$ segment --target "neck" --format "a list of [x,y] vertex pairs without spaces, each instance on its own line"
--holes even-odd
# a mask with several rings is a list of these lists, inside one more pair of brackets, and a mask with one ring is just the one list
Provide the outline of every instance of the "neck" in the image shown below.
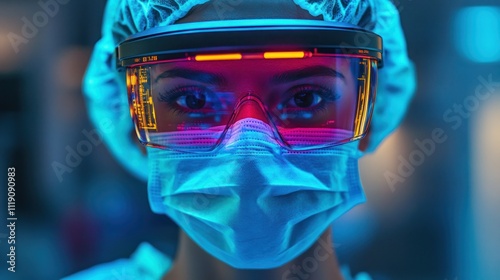
[[342,278],[332,243],[331,230],[327,229],[321,236],[312,246],[298,257],[283,266],[271,269],[254,270],[246,269],[236,269],[220,261],[204,251],[181,230],[179,240],[179,244],[175,260],[171,269],[164,276],[161,280],[193,280],[208,279],[231,280],[237,279],[242,280],[259,279],[263,280],[278,279],[290,279],[297,280],[301,279],[316,280],[342,280]]

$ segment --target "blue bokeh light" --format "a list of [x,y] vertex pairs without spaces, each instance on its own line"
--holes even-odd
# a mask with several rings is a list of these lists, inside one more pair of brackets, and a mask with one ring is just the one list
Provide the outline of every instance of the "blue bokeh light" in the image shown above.
[[490,6],[473,6],[460,9],[457,13],[454,24],[454,38],[456,46],[460,53],[468,59],[478,63],[490,63],[500,61],[500,7]]

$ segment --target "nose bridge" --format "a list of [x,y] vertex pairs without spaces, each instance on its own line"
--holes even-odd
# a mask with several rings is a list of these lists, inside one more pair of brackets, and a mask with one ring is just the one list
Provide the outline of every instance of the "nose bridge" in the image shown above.
[[267,152],[270,154],[276,154],[281,153],[281,149],[282,143],[280,138],[277,133],[276,129],[268,115],[265,106],[258,97],[248,93],[247,95],[240,98],[236,104],[234,113],[228,127],[231,128],[223,141],[225,144],[221,146],[227,151],[233,152],[236,150],[242,154],[247,153],[252,154],[255,152]]
[[235,115],[233,121],[233,123],[246,118],[251,118],[256,119],[269,124],[270,121],[266,113],[266,109],[260,100],[255,96],[248,94],[240,99],[235,109]]

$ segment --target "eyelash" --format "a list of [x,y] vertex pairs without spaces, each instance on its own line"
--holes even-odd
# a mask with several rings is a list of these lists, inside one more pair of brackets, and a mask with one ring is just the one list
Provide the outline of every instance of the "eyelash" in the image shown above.
[[[288,91],[290,97],[284,102],[287,102],[293,98],[297,94],[303,91],[312,91],[319,94],[322,99],[323,99],[321,103],[316,106],[319,108],[314,108],[313,112],[319,111],[325,108],[325,103],[335,101],[341,98],[341,94],[339,94],[337,90],[329,87],[325,87],[317,85],[300,85],[295,87],[294,87]],[[293,108],[288,110],[294,110]]]
[[340,98],[341,96],[336,90],[329,87],[325,87],[317,85],[301,85],[294,87],[288,92],[291,92],[292,96],[303,91],[311,90],[314,91],[318,91],[323,94],[321,97],[326,99],[330,101],[334,101]]
[[[201,86],[186,85],[182,85],[174,88],[170,90],[166,90],[160,93],[158,97],[158,101],[166,103],[169,105],[174,113],[179,114],[190,113],[194,111],[181,107],[176,102],[179,97],[183,96],[187,92],[195,92],[210,93],[211,91],[205,87]],[[290,89],[287,94],[289,97],[282,104],[290,101],[297,94],[303,91],[312,91],[320,95],[323,101],[312,109],[315,112],[319,112],[325,108],[325,103],[335,101],[341,98],[341,95],[336,90],[329,87],[325,87],[317,85],[299,85]],[[289,111],[300,111],[300,109],[288,108]]]
[[169,105],[174,113],[179,114],[191,113],[192,111],[186,108],[180,107],[176,102],[179,97],[183,96],[187,92],[192,92],[194,91],[206,93],[211,91],[205,87],[201,86],[197,86],[189,85],[185,86],[181,85],[174,88],[170,90],[166,90],[160,93],[159,92],[158,101],[166,103]]
[[187,92],[192,92],[192,90],[194,90],[200,92],[206,92],[210,91],[207,88],[199,86],[194,86],[190,85],[188,86],[178,86],[170,90],[161,92],[158,97],[158,101],[165,102],[171,104],[173,101],[175,104],[175,100],[179,97],[182,96]]

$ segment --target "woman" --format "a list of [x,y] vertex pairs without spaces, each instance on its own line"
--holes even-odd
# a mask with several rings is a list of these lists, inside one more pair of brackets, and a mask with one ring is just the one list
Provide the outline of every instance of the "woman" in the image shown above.
[[[84,89],[89,99],[90,115],[97,125],[102,118],[112,118],[119,129],[103,136],[115,155],[133,173],[148,180],[148,193],[153,212],[169,215],[179,226],[180,236],[175,259],[169,259],[147,244],[142,244],[132,258],[99,266],[72,276],[67,279],[352,279],[340,271],[332,244],[331,222],[364,199],[358,176],[357,161],[364,151],[372,151],[400,122],[414,89],[413,69],[406,53],[406,47],[395,7],[387,0],[355,1],[254,0],[180,1],[117,1],[108,2],[103,29],[103,37],[97,44],[86,76]],[[377,100],[369,134],[368,129],[377,82],[377,70],[379,79]],[[138,136],[129,137],[133,128],[128,116],[130,108]],[[376,32],[370,32],[351,26],[326,22],[353,24]],[[146,154],[141,148],[135,139],[146,145]],[[370,279],[364,273],[354,279]],[[116,62],[111,58],[117,45]],[[380,36],[385,40],[382,54]]]

